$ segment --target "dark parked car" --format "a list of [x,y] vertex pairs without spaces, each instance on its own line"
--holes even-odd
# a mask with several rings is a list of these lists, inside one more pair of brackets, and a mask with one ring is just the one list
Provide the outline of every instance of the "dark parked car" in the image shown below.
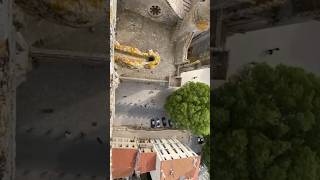
[[204,138],[202,137],[197,137],[198,144],[203,144],[204,142]]
[[151,119],[151,128],[155,128],[156,123],[154,119]]
[[161,126],[161,122],[159,118],[156,120],[156,128],[160,128]]
[[173,126],[173,124],[171,120],[169,118],[168,120],[168,124],[171,129]]
[[162,117],[162,121],[163,127],[167,127],[167,122],[165,117]]

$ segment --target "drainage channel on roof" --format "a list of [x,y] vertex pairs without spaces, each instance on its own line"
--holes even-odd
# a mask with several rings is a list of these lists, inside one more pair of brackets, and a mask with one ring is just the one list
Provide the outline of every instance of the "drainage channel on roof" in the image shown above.
[[149,5],[148,12],[150,16],[156,18],[161,16],[162,14],[162,8],[158,5],[151,5],[150,7]]

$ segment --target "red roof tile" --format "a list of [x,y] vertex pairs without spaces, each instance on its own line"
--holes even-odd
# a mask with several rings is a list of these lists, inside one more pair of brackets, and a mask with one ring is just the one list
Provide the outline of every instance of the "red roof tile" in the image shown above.
[[[164,176],[161,176],[161,180],[179,180],[181,176],[182,177],[194,180],[197,180],[198,178],[200,163],[200,157],[189,157],[191,158],[187,158],[171,160],[162,161],[161,164],[161,170],[164,174]],[[165,179],[164,177],[165,175]]]
[[146,173],[152,171],[156,169],[156,158],[157,154],[154,152],[150,152],[144,153],[142,152],[138,155],[140,155],[138,164],[137,165],[137,171],[140,171],[141,174]]
[[135,149],[114,148],[113,148],[112,151],[112,177],[115,178],[120,178],[127,177],[132,175],[134,171],[136,156],[138,151]]

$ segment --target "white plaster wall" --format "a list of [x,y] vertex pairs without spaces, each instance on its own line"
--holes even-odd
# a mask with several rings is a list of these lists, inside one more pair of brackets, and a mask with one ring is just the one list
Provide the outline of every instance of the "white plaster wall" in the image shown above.
[[150,173],[152,180],[160,180],[160,168],[161,162],[158,156],[156,158],[156,170],[150,172]]
[[[201,82],[206,84],[210,86],[210,68],[206,68],[202,69],[191,71],[181,73],[182,81],[181,85],[183,85],[188,82],[191,81],[197,82]],[[196,77],[195,78],[195,79],[192,78]]]
[[[281,63],[289,65],[302,67],[309,71],[319,74],[320,70],[320,21],[311,21],[303,23],[267,29],[251,32],[244,34],[237,34],[227,39],[227,47],[230,51],[230,54],[228,76],[233,73],[244,64],[254,61],[257,62],[266,62],[274,65]],[[263,55],[263,51],[267,49],[271,49],[273,48],[280,48],[280,51],[275,52],[273,55],[269,56]]]

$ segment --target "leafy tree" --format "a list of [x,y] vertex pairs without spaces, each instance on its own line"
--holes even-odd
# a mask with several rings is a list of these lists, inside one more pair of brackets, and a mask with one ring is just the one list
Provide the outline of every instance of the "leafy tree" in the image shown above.
[[210,94],[210,90],[209,86],[203,83],[197,82],[189,82],[174,92],[168,97],[165,105],[165,109],[167,113],[173,121],[178,127],[190,130],[195,134],[200,135],[206,135],[210,134],[210,102],[209,98]]
[[213,158],[211,165],[213,169],[213,179],[220,180],[320,180],[320,79],[313,74],[307,72],[300,68],[290,67],[283,65],[272,67],[264,63],[257,63],[259,64],[245,66],[241,71],[232,77],[222,86],[214,90],[212,104],[214,111],[212,124],[214,132],[212,140],[213,150],[211,154]]

